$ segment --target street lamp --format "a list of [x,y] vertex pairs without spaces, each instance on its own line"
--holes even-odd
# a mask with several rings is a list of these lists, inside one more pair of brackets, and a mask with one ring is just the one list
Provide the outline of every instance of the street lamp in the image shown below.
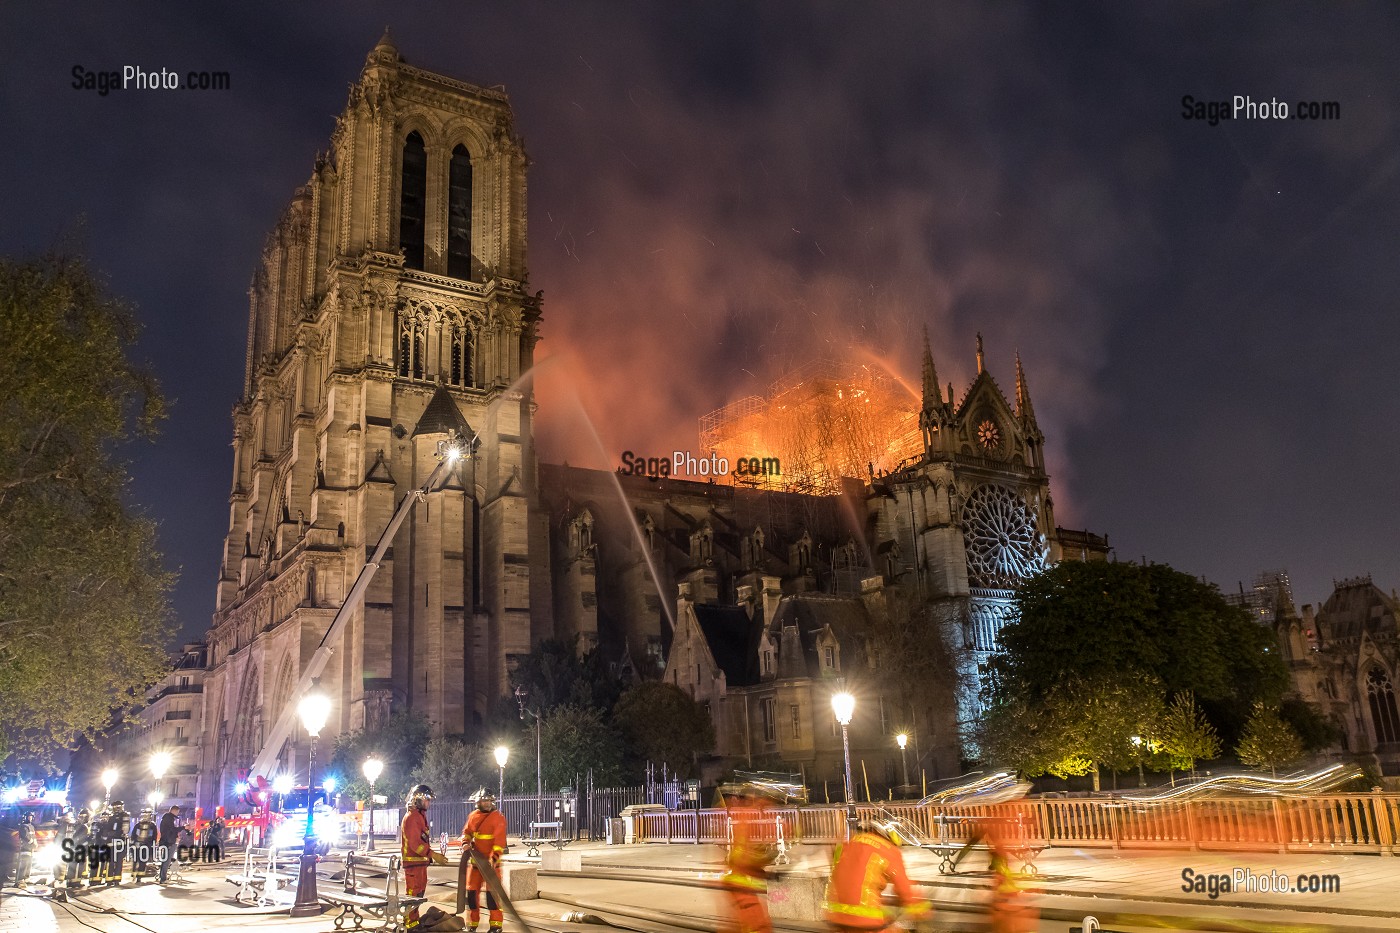
[[509,751],[507,747],[503,746],[497,746],[494,751],[495,759],[498,765],[500,777],[498,798],[503,798],[504,794],[504,769],[506,765]]
[[523,721],[527,712],[535,718],[535,731],[537,750],[537,803],[536,822],[542,821],[542,768],[541,735],[541,716],[539,711],[528,709],[525,704],[525,699],[528,695],[528,690],[518,685],[514,693],[518,701],[520,712],[520,719]]
[[111,790],[119,778],[119,773],[116,768],[110,767],[101,772],[101,781],[105,789],[104,800],[104,806],[110,802],[110,796]]
[[909,778],[907,764],[907,753],[908,735],[905,733],[899,733],[896,737],[896,741],[901,752],[903,783],[904,788],[909,788]]
[[316,883],[316,845],[313,826],[314,807],[312,797],[312,788],[314,784],[314,759],[317,739],[331,712],[331,699],[314,687],[311,693],[305,694],[298,706],[298,715],[311,738],[308,765],[307,818],[296,899],[289,915],[293,917],[315,916],[321,913]]
[[848,840],[855,835],[857,819],[853,791],[848,729],[854,713],[855,699],[853,695],[845,691],[832,695],[832,705],[835,716],[842,727],[843,750],[845,769],[844,773],[847,808]]
[[366,847],[367,852],[374,852],[374,819],[375,811],[374,784],[382,772],[384,766],[382,761],[377,758],[371,757],[364,762],[362,768],[363,773],[369,784],[370,792],[370,818],[368,839]]
[[159,789],[151,791],[148,795],[146,799],[152,810],[154,812],[164,797]]
[[170,753],[162,751],[152,753],[149,764],[152,775],[156,783],[156,789],[154,793],[158,795],[161,781],[171,765],[172,757]]
[[1137,763],[1139,774],[1139,787],[1146,787],[1145,775],[1143,765],[1141,750],[1144,743],[1142,737],[1134,735],[1131,740],[1137,751]]
[[284,773],[274,778],[272,786],[274,792],[279,795],[279,813],[285,809],[285,796],[293,791],[294,785],[293,777],[290,774]]

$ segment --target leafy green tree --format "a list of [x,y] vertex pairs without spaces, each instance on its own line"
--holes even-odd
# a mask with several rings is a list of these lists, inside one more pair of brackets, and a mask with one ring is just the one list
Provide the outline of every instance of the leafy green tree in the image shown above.
[[529,654],[522,657],[511,676],[512,686],[525,690],[525,703],[528,707],[545,713],[558,707],[568,705],[592,707],[604,711],[611,710],[625,688],[621,679],[609,671],[606,661],[597,649],[581,654],[576,637],[571,639],[547,639],[539,643]]
[[1323,750],[1337,743],[1340,737],[1340,729],[1320,711],[1318,707],[1297,696],[1284,698],[1280,706],[1280,715],[1298,733],[1306,752],[1315,753]]
[[384,764],[384,768],[374,787],[375,793],[386,796],[392,804],[401,804],[414,782],[413,775],[422,762],[430,736],[430,725],[423,715],[410,712],[395,712],[378,728],[358,730],[342,734],[338,739],[331,760],[330,770],[340,781],[341,792],[356,799],[368,799],[369,787],[362,770],[364,761],[377,756]]
[[644,761],[663,763],[672,771],[687,779],[698,774],[698,760],[714,751],[715,733],[710,716],[704,707],[675,685],[657,681],[647,681],[629,688],[621,697],[613,711],[614,722],[626,742],[628,770],[638,774]]
[[[960,697],[966,685],[964,672],[970,669],[954,618],[947,610],[929,606],[894,590],[886,590],[886,609],[872,613],[872,647],[880,679],[879,688],[896,717],[894,724],[897,728],[915,730],[926,739],[920,744],[926,749],[935,748],[939,743],[931,739],[956,736],[960,727],[957,714]],[[911,759],[910,770],[915,777],[921,764]]]
[[596,708],[580,706],[561,706],[547,714],[543,720],[541,739],[542,744],[544,788],[547,792],[571,785],[591,768],[597,785],[602,786],[619,783],[622,775],[622,742],[616,731]]
[[0,261],[0,530],[0,761],[13,754],[51,764],[54,752],[93,737],[132,713],[146,688],[166,672],[169,664],[164,645],[173,627],[167,597],[172,582],[156,546],[155,525],[127,502],[128,472],[117,453],[127,441],[152,438],[164,412],[163,396],[151,374],[129,358],[139,328],[128,307],[110,295],[79,258],[53,256],[29,262]]
[[1289,680],[1272,634],[1241,609],[1227,604],[1214,587],[1164,565],[1064,561],[1034,577],[1016,593],[1018,617],[998,635],[1003,649],[992,659],[988,695],[992,701],[1019,697],[1033,704],[1044,699],[1057,685],[1075,680],[1091,683],[1105,676],[1150,675],[1159,679],[1168,694],[1191,692],[1223,735],[1237,736],[1254,701],[1279,699]]
[[1164,716],[1160,736],[1163,753],[1167,756],[1169,768],[1190,771],[1194,778],[1196,761],[1215,759],[1220,754],[1221,744],[1217,733],[1195,702],[1193,695],[1185,690],[1174,697]]
[[1069,759],[1084,759],[1090,762],[1094,791],[1100,790],[1100,767],[1108,767],[1113,773],[1116,787],[1116,773],[1134,768],[1142,759],[1142,749],[1151,747],[1152,737],[1159,733],[1164,709],[1160,682],[1150,675],[1128,673],[1121,676],[1103,677],[1095,681],[1072,680],[1052,694],[1051,702],[1057,706],[1066,725],[1062,757]]
[[1254,710],[1246,726],[1244,735],[1236,749],[1236,753],[1242,763],[1261,769],[1268,768],[1276,777],[1278,767],[1286,767],[1299,761],[1304,755],[1303,743],[1299,736],[1282,717],[1277,706],[1260,702],[1255,704]]
[[410,777],[410,784],[425,783],[431,787],[438,798],[445,800],[466,800],[484,786],[495,791],[495,771],[493,763],[480,747],[469,744],[460,736],[438,736],[431,739],[425,747],[421,762]]

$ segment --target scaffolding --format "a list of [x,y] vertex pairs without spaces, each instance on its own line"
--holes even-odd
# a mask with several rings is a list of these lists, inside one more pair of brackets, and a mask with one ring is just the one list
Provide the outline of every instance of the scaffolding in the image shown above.
[[770,385],[767,397],[749,396],[703,416],[699,421],[700,447],[734,463],[740,458],[777,458],[781,465],[780,474],[735,477],[736,482],[761,488],[822,495],[838,494],[842,477],[868,479],[872,471],[877,475],[892,471],[901,463],[923,453],[918,421],[918,400],[897,381],[871,366],[819,358],[790,371]]

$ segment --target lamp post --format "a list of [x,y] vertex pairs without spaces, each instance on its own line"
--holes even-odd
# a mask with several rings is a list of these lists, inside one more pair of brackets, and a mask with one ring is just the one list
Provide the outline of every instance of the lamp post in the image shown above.
[[119,773],[116,768],[110,767],[103,770],[101,776],[101,781],[104,787],[104,798],[103,802],[104,806],[110,802],[110,796],[111,790],[119,778]]
[[146,799],[152,810],[154,812],[161,802],[163,798],[161,791],[157,789],[152,791],[148,794]]
[[1139,787],[1146,787],[1146,783],[1141,750],[1144,743],[1142,737],[1134,735],[1131,740],[1137,752],[1136,756],[1139,775]]
[[499,788],[498,799],[503,798],[504,792],[504,769],[506,765],[509,751],[507,747],[503,746],[499,746],[494,749],[494,754],[499,770]]
[[848,729],[854,713],[855,699],[853,695],[843,691],[832,696],[832,705],[835,716],[842,728],[844,763],[845,792],[847,804],[848,839],[853,837],[856,831],[857,819],[853,791]]
[[369,784],[370,794],[370,815],[368,839],[366,846],[366,852],[374,852],[374,827],[375,805],[374,784],[382,772],[384,766],[382,761],[377,758],[371,757],[364,762],[362,768],[363,773]]
[[896,737],[896,741],[901,752],[903,783],[904,788],[909,788],[909,777],[907,763],[907,753],[908,735],[905,733],[899,733]]
[[307,820],[301,859],[296,899],[290,911],[292,917],[314,916],[321,914],[316,882],[316,867],[317,859],[313,823],[314,807],[311,790],[314,785],[314,761],[317,739],[329,716],[331,708],[331,700],[317,689],[313,690],[302,698],[298,706],[298,714],[311,739],[308,761]]
[[537,793],[536,822],[542,821],[542,773],[541,718],[539,711],[526,708],[525,702],[528,692],[524,687],[517,686],[515,693],[520,708],[520,719],[524,721],[527,711],[535,720],[535,732],[537,751]]

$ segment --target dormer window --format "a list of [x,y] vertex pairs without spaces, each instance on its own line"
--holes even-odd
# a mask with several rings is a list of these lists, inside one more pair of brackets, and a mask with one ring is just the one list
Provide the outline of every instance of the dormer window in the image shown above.
[[774,673],[773,666],[773,654],[772,650],[765,650],[762,655],[762,667],[764,676],[770,676]]
[[833,670],[836,668],[836,660],[835,647],[831,645],[826,645],[823,650],[823,668]]

